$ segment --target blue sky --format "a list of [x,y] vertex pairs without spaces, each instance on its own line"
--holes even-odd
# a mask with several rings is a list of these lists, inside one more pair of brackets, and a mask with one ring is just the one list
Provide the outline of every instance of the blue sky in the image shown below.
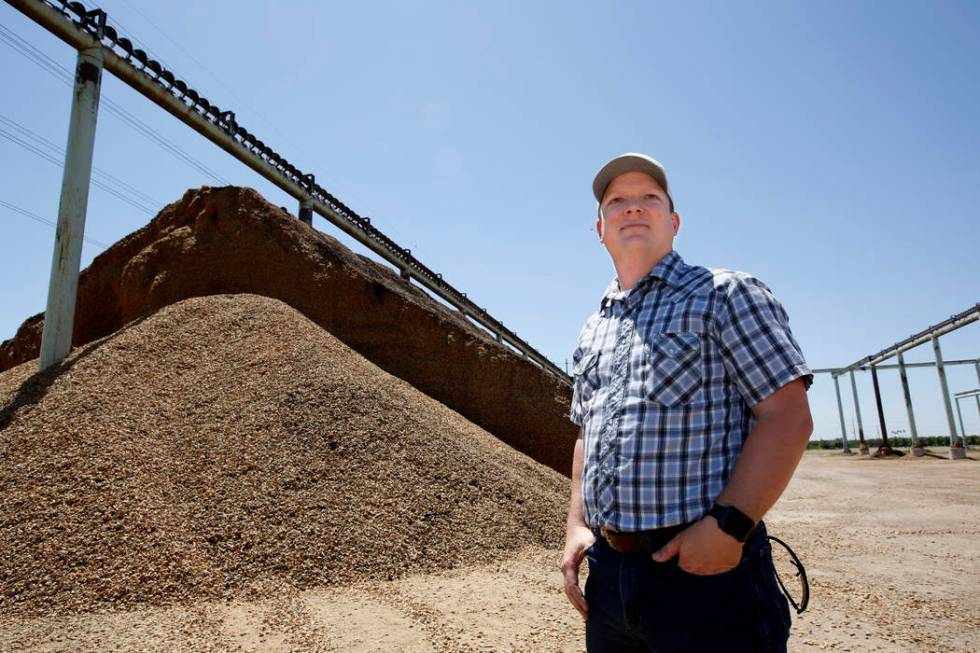
[[[980,301],[977,213],[980,192],[980,6],[969,2],[875,3],[599,3],[435,2],[416,3],[222,2],[172,3],[107,0],[98,4],[172,70],[330,190],[561,366],[614,271],[593,230],[592,175],[607,159],[625,151],[645,151],[666,164],[683,227],[674,247],[691,263],[746,270],[762,278],[787,307],[794,332],[813,368],[846,365]],[[95,166],[145,193],[140,203],[155,211],[190,188],[217,182],[132,129],[103,105],[96,137]],[[0,205],[0,338],[10,338],[23,319],[44,309],[54,229]],[[0,129],[34,143],[18,126],[64,147],[71,89],[1,41],[0,62],[6,89],[0,100]],[[130,113],[226,181],[255,188],[273,202],[295,210],[294,201],[109,75],[102,96]],[[57,210],[61,169],[1,137],[0,200],[54,221]],[[98,188],[92,188],[86,232],[89,238],[110,245],[152,217]],[[920,433],[948,433],[935,370],[912,370],[910,379]],[[6,4],[0,4],[0,25],[71,71],[75,52]],[[810,391],[818,438],[839,435],[832,380],[823,374]],[[908,429],[896,372],[881,372],[888,430]],[[947,360],[980,356],[980,323],[941,339]],[[869,375],[858,378],[866,431],[878,432]],[[949,369],[951,392],[980,386],[972,366]],[[968,432],[980,432],[976,404],[962,402]],[[931,348],[923,346],[906,355],[909,361],[931,360]],[[83,266],[102,250],[90,241],[83,250]],[[316,217],[315,226],[339,238],[335,228]],[[849,392],[844,396],[849,426],[852,412]]]

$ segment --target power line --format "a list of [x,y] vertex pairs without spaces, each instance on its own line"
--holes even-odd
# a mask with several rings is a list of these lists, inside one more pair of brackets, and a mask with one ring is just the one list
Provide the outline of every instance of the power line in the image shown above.
[[[60,78],[64,81],[71,83],[71,78],[66,69],[42,52],[38,50],[22,39],[13,32],[0,24],[0,39],[19,52],[24,56],[30,59],[56,77]],[[35,55],[33,57],[30,50],[34,51]]]
[[[160,207],[162,203],[131,185],[98,167],[93,165],[93,174],[102,177],[107,183],[114,185],[131,194],[137,196],[138,201],[143,202],[152,207]],[[57,155],[63,161],[66,151],[52,142],[21,124],[5,116],[0,113],[0,123],[3,123],[16,130]]]
[[[53,228],[57,227],[56,223],[37,214],[9,203],[0,199],[0,205],[12,211],[37,222],[43,223]],[[96,239],[87,236],[83,236],[84,240],[90,243],[98,246],[103,249],[107,249],[108,245]]]
[[[277,122],[269,120],[230,86],[223,81],[222,77],[215,73],[171,36],[134,3],[129,0],[121,0],[125,4],[140,16],[154,29],[176,47],[179,51],[208,75],[242,105],[287,142],[295,147],[299,146],[279,128]],[[330,184],[339,188],[347,195],[352,197],[360,204],[367,207],[371,211],[371,203],[345,183],[340,182],[336,177],[329,175]],[[118,25],[131,41],[138,44],[178,77],[175,69],[164,62],[162,58],[154,54],[146,45],[135,38],[132,33],[120,24],[118,20],[118,15],[110,11],[114,25]]]
[[[186,152],[131,113],[104,95],[99,101],[111,114],[115,115],[144,136],[200,172],[223,185],[232,185],[229,181]],[[67,85],[73,85],[73,76],[71,72],[10,30],[0,24],[0,40]]]
[[[172,44],[185,56],[206,73],[250,111],[271,127],[281,136],[289,140],[287,136],[280,131],[275,123],[264,117],[217,75],[159,26],[145,13],[137,6],[128,0],[121,0],[141,17],[154,29]],[[178,77],[175,69],[166,64],[160,57],[153,56]],[[123,31],[127,32],[131,41],[137,42],[124,27]],[[113,15],[113,24],[119,24],[117,16]],[[145,46],[141,45],[143,49],[152,54]]]
[[[0,128],[0,136],[58,167],[63,169],[63,163],[55,157],[32,144]],[[137,209],[151,216],[155,215],[155,211],[151,208],[145,206],[114,188],[105,182],[99,179],[92,178],[91,183],[97,187],[132,206]]]
[[171,141],[154,130],[128,111],[108,98],[102,98],[107,110],[112,113],[149,139],[203,174],[223,185],[231,185],[231,182],[221,176],[216,172],[205,165],[177,146]]
[[[88,11],[82,3],[60,0],[64,9],[58,9],[58,26],[44,25],[51,31],[76,48],[82,49],[110,42],[108,46],[115,58],[109,57],[110,69],[121,67],[120,79],[166,108],[188,125],[293,196],[312,203],[317,212],[336,224],[400,269],[403,277],[416,278],[436,295],[459,309],[469,319],[478,322],[496,334],[498,340],[522,353],[531,362],[556,374],[559,379],[569,381],[558,367],[499,321],[411,254],[411,250],[402,247],[371,224],[369,217],[360,215],[317,183],[313,174],[306,174],[237,123],[234,111],[223,111],[162,66],[159,61],[149,59],[145,51],[134,47],[130,39],[120,38],[115,28],[106,24],[106,13],[99,9]],[[24,0],[17,8],[42,25],[41,6],[54,7],[53,0]],[[170,94],[160,96],[160,86]],[[117,48],[125,52],[125,57],[116,53]],[[136,72],[142,72],[142,76],[128,76]],[[138,69],[131,58],[141,63]],[[249,156],[259,157],[260,163]]]

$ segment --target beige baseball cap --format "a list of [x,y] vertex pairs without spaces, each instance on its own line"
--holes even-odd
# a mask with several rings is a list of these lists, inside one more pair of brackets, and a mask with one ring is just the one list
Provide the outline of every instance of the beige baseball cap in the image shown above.
[[670,202],[670,210],[674,211],[674,202],[669,189],[666,172],[662,164],[648,156],[637,153],[626,153],[612,159],[602,167],[596,175],[593,182],[593,192],[596,199],[600,204],[607,188],[613,179],[627,172],[641,172],[649,175],[661,186],[666,193]]

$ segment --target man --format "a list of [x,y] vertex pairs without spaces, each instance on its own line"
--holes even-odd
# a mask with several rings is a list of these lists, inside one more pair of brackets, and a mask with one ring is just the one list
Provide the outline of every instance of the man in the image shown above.
[[[764,284],[746,273],[687,265],[672,246],[680,225],[663,166],[645,155],[627,154],[609,161],[596,176],[592,188],[599,205],[596,230],[618,273],[581,332],[573,358],[576,376],[570,418],[582,428],[575,446],[565,550],[561,564],[567,596],[586,621],[586,641],[589,652],[785,652],[790,626],[788,603],[777,587],[763,517],[785,489],[805,448],[813,427],[805,394],[813,377],[790,331],[786,312]],[[583,594],[578,581],[579,565],[588,554],[589,574]]]

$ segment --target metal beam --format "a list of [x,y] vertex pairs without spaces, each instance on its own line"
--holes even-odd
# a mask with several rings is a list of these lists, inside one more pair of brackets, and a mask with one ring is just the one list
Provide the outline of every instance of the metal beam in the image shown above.
[[980,302],[972,307],[958,314],[952,316],[946,320],[930,327],[872,355],[859,360],[844,369],[849,369],[865,365],[875,365],[895,355],[901,350],[908,350],[942,335],[980,319]]
[[956,411],[959,419],[960,427],[960,432],[965,441],[966,433],[963,418],[960,405],[960,401],[961,397],[956,397],[955,399]]
[[936,359],[936,365],[939,377],[950,434],[950,444],[955,444],[957,438],[956,427],[952,411],[947,380],[945,372],[938,335],[932,338],[933,349]]
[[312,227],[313,204],[308,200],[301,200],[299,206],[298,218],[302,222]]
[[[856,371],[870,371],[870,366],[865,365],[861,366],[848,368],[818,368],[810,370],[815,374],[826,373],[837,375],[841,375],[852,369]],[[946,367],[957,365],[973,365],[980,368],[980,359],[958,359],[954,360],[943,361]],[[908,363],[904,363],[906,368],[931,368],[936,366],[936,362],[928,362]],[[895,364],[877,364],[875,365],[879,370],[890,369],[899,369],[899,365]],[[980,371],[978,371],[978,381],[980,381]]]
[[[980,386],[980,362],[976,362],[974,366],[975,366],[975,370],[977,377],[978,382],[978,386]],[[980,394],[975,397],[976,401],[976,406],[978,411],[978,415],[980,415]]]
[[883,410],[883,406],[878,382],[877,369],[872,364],[871,371],[877,411],[879,421],[881,437],[881,444],[878,450],[881,453],[889,453],[891,452]]
[[[458,310],[468,310],[475,320],[497,336],[498,341],[507,343],[568,385],[572,380],[557,366],[449,284],[375,228],[371,227],[369,220],[356,215],[295,167],[282,162],[275,166],[268,154],[270,150],[236,124],[233,112],[222,112],[209,103],[206,108],[192,98],[189,105],[186,83],[182,92],[173,75],[154,62],[148,66],[146,55],[142,53],[142,68],[137,68],[128,57],[119,56],[112,48],[121,46],[115,38],[112,44],[104,48],[104,68],[300,202],[309,201],[313,210],[382,258]],[[82,22],[73,20],[51,4],[42,0],[6,0],[14,7],[76,49],[83,50],[99,46],[103,35],[90,33]],[[79,3],[59,3],[76,13],[85,8]]]
[[977,399],[980,403],[980,389],[975,389],[956,393],[954,395],[954,399],[956,403],[957,412],[959,417],[961,434],[966,438],[966,431],[959,401],[971,397]]
[[867,450],[867,445],[865,441],[863,425],[855,379],[853,370],[849,371],[852,390],[853,401],[858,424],[859,448],[863,454]]
[[837,402],[843,445],[843,451],[846,453],[850,453],[850,449],[847,437],[841,395],[839,385],[839,380],[837,375],[833,376],[833,377]]
[[[103,62],[103,51],[96,41],[94,46],[81,50],[78,54],[72,100],[67,144],[56,232],[39,358],[39,372],[63,361],[71,347],[80,266],[92,166]],[[104,15],[100,23],[104,26]]]
[[914,442],[918,441],[917,429],[914,414],[911,396],[906,371],[906,366],[904,360],[903,352],[898,352],[898,364],[902,388],[906,406],[912,440]]

